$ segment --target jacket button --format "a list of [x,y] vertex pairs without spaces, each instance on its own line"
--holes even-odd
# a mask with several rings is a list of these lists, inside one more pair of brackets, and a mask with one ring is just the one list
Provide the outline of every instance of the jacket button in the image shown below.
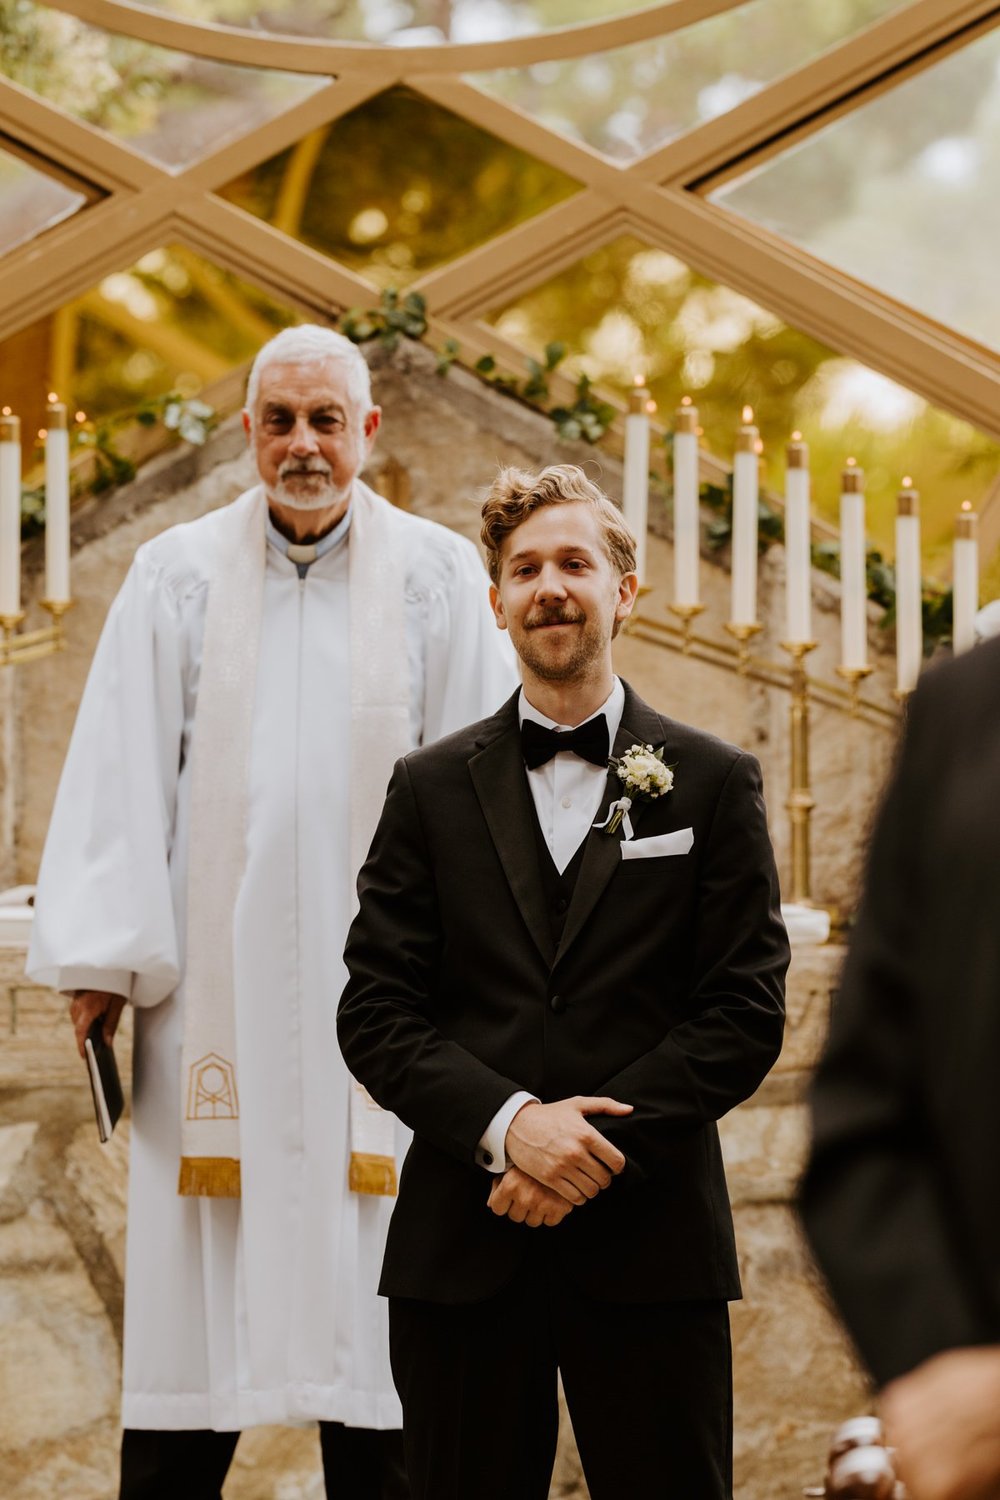
[[565,1012],[566,1008],[566,1003],[562,996],[557,994],[551,997],[550,1002],[550,1007],[554,1014],[561,1014]]
[[492,1167],[494,1160],[493,1154],[484,1150],[482,1158],[484,1165]]

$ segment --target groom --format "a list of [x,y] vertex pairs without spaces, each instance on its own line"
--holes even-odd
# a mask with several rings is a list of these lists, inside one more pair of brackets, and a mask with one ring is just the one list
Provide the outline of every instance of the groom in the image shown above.
[[[524,687],[493,717],[399,760],[359,888],[361,907],[350,934],[338,1032],[351,1072],[415,1131],[391,1225],[380,1290],[389,1297],[393,1374],[403,1402],[406,1455],[414,1500],[546,1500],[555,1449],[559,1369],[592,1500],[725,1499],[731,1495],[731,1379],[727,1300],[740,1296],[733,1232],[715,1120],[755,1090],[780,1050],[787,950],[756,759],[654,711],[612,673],[611,642],[636,600],[635,544],[618,511],[578,468],[563,464],[537,474],[501,471],[482,510],[493,610],[521,656]],[[607,765],[639,746],[630,782]]]

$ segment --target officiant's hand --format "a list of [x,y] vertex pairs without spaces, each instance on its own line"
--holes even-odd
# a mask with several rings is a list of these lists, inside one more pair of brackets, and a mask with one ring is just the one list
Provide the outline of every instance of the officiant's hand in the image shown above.
[[625,1166],[625,1156],[586,1120],[588,1115],[599,1114],[622,1116],[632,1113],[632,1106],[607,1097],[576,1096],[568,1099],[547,1104],[528,1102],[517,1112],[508,1128],[505,1143],[507,1159],[537,1181],[556,1192],[572,1205],[578,1206],[598,1195]]
[[89,1030],[95,1019],[104,1015],[103,1035],[106,1042],[111,1045],[126,1001],[124,997],[103,992],[78,990],[70,1002],[69,1013],[74,1029],[80,1058],[86,1057],[84,1043]]
[[496,1215],[509,1217],[514,1223],[523,1223],[528,1227],[555,1226],[572,1211],[572,1206],[564,1197],[533,1179],[516,1167],[511,1167],[495,1180],[488,1201],[488,1206]]

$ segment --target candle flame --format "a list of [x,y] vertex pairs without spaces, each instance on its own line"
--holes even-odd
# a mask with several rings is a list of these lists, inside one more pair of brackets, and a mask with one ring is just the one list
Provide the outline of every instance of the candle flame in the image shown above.
[[12,408],[9,406],[4,406],[2,409],[2,416],[8,416],[12,415]]
[[47,398],[50,404],[54,404],[58,401],[58,397],[57,393],[50,391]]
[[902,478],[902,486],[906,489],[912,488],[913,481],[911,476],[907,475]]
[[47,430],[43,428],[38,430],[38,438],[42,441],[46,440],[47,436]]
[[686,395],[681,398],[681,405],[686,407],[692,405],[692,399],[690,396]]
[[636,374],[634,377],[634,386],[639,389],[645,385],[645,376],[642,374]]
[[855,467],[857,461],[852,455],[846,459],[846,467]]
[[972,501],[966,500],[961,503],[961,511],[967,513],[971,512],[972,508]]
[[655,400],[651,399],[645,403],[645,410],[650,415],[654,415],[657,410],[657,404]]
[[791,441],[797,443],[802,441],[802,435],[800,431],[796,430],[791,434]]
[[755,443],[754,447],[754,451],[759,455],[763,453],[764,447],[762,439],[758,438]]
[[75,419],[77,423],[84,423],[87,419],[86,413],[81,410],[75,413]]
[[753,408],[749,405],[745,405],[742,410],[742,423],[745,425],[751,425],[753,422]]

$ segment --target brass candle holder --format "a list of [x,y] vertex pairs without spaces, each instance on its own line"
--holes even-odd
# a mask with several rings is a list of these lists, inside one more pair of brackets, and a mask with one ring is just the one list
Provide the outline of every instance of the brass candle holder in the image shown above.
[[815,802],[811,793],[809,767],[809,682],[805,664],[805,657],[817,647],[817,641],[781,642],[781,646],[792,658],[790,682],[790,783],[786,808],[790,816],[792,877],[790,899],[793,904],[811,906],[810,881],[810,821]]
[[651,586],[641,584],[637,588],[633,609],[621,626],[621,634],[626,636],[630,634],[638,618],[637,611],[640,601],[651,592]]
[[692,624],[695,618],[707,607],[701,603],[682,604],[678,603],[670,603],[667,609],[681,621],[682,631],[682,650],[684,654],[690,653]]
[[856,717],[858,712],[860,687],[865,678],[875,670],[871,665],[855,667],[837,666],[835,670],[837,674],[848,683],[850,698],[850,711],[852,716]]
[[52,625],[24,632],[18,628],[26,617],[22,614],[0,616],[0,627],[2,634],[0,641],[0,666],[16,664],[38,659],[65,649],[65,632],[63,620],[68,611],[75,605],[73,600],[56,601],[52,600],[42,600],[41,605],[51,615]]
[[762,625],[758,622],[747,623],[746,622],[724,622],[724,629],[738,642],[738,669],[741,675],[745,675],[750,661],[749,641],[763,629]]

